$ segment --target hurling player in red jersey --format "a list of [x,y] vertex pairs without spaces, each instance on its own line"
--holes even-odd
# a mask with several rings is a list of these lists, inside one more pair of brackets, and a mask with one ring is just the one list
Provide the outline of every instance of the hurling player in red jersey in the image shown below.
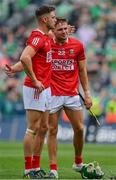
[[[39,128],[37,124],[38,130],[38,134],[36,130],[37,137],[35,137],[35,145],[33,151],[34,156],[33,157],[31,166],[32,166],[33,169],[38,170],[40,171],[36,172],[38,173],[38,177],[42,177],[40,176],[44,173],[40,168],[40,157],[44,141],[45,135],[47,131],[47,118],[45,112],[42,117],[43,120],[39,126]],[[7,65],[6,66],[4,69],[6,73],[9,77],[13,77],[13,76],[16,72],[20,72],[24,70],[23,66],[22,65],[21,61],[20,61],[15,64],[11,66]],[[29,77],[26,77],[25,84],[25,86],[33,87],[34,86],[32,82],[30,81]],[[29,42],[29,45],[33,47],[30,43],[32,41],[36,46],[37,43],[38,45],[38,41],[37,37],[33,40],[33,42],[30,37],[27,41],[27,45]],[[25,168],[25,172],[27,172],[27,174],[26,176],[30,175],[30,173],[28,169],[26,167],[29,166],[30,166],[30,162],[29,159],[27,163],[26,161]],[[37,90],[36,89],[34,95],[34,99],[36,99],[37,106],[39,106],[39,104],[37,100],[39,100],[38,97],[39,94]],[[30,99],[31,92],[29,92],[25,104],[27,101],[27,105],[31,103],[28,101],[32,101]],[[43,75],[47,75],[46,76],[49,77],[49,73],[50,73],[49,69],[45,71],[44,72],[44,68],[43,71]],[[41,69],[40,70],[39,63],[38,65],[38,69],[37,69],[35,64],[35,68],[37,71],[37,73],[39,73]],[[50,169],[54,171],[54,164],[50,164]],[[34,134],[34,131],[30,131],[28,127],[28,132],[25,133]],[[35,31],[33,31],[32,34],[37,34],[40,32],[37,30]],[[49,35],[49,37],[53,37],[53,34],[50,30]],[[48,79],[46,83],[49,83],[49,79]],[[28,152],[28,148],[30,149],[30,147],[28,147],[27,146],[27,150]],[[38,62],[37,60],[39,60],[36,57],[37,64]],[[45,100],[47,99],[43,99],[43,103]],[[57,175],[57,173],[55,177],[59,177]],[[30,154],[28,158],[30,159]],[[48,102],[49,104],[49,100],[48,98]],[[36,113],[35,116],[33,117],[36,117]],[[47,96],[43,97],[46,98],[46,97]],[[49,93],[48,96],[49,98]],[[39,152],[39,157],[38,155]],[[25,159],[27,158],[26,156]],[[45,120],[46,118],[46,122]],[[37,174],[36,175],[37,178]],[[45,36],[46,38],[46,35]],[[47,71],[47,74],[46,73]],[[47,101],[46,102],[47,104]]]
[[[18,71],[22,71],[22,68],[26,73],[27,75],[24,82],[23,90],[23,94],[24,106],[26,110],[27,122],[27,127],[26,132],[24,138],[24,150],[25,166],[24,177],[27,178],[41,178],[45,175],[44,171],[40,169],[40,154],[38,154],[38,147],[39,141],[38,137],[40,132],[39,131],[40,126],[42,125],[42,121],[47,121],[48,119],[49,112],[50,108],[51,94],[50,88],[51,72],[51,48],[50,39],[48,35],[47,34],[49,30],[54,28],[55,26],[56,19],[55,14],[55,8],[50,6],[42,6],[35,11],[35,13],[38,25],[38,28],[32,31],[27,41],[26,46],[22,53],[20,58],[20,62],[18,66]],[[9,72],[10,75],[10,68],[8,65],[6,68]],[[17,65],[13,68],[17,71]],[[39,153],[41,153],[42,148],[41,144],[41,148]],[[46,131],[47,126],[44,130]]]
[[[56,24],[56,28],[54,30],[55,38],[51,41],[52,47],[52,54],[53,58],[52,69],[52,78],[51,82],[52,96],[52,107],[50,116],[49,121],[48,146],[50,162],[50,171],[48,178],[58,178],[57,165],[57,139],[58,121],[60,113],[63,107],[72,125],[74,132],[74,136],[73,141],[75,152],[75,163],[73,167],[76,171],[80,171],[83,165],[82,155],[83,145],[83,117],[82,106],[80,101],[80,97],[78,96],[79,78],[84,92],[84,95],[86,108],[90,108],[92,105],[89,88],[87,75],[86,64],[83,46],[81,42],[73,38],[68,38],[67,33],[68,35],[68,27],[67,23],[65,19],[58,19]],[[44,136],[43,135],[46,128],[46,123],[47,122],[43,121],[41,127],[41,132],[44,132],[38,134],[38,138],[40,142],[36,139],[36,145],[38,146],[39,143],[43,144],[44,140]],[[14,65],[15,72],[22,70],[23,69],[16,65]],[[7,74],[11,75],[10,71],[7,71]],[[41,153],[41,146],[40,144],[39,149]]]
[[57,140],[58,122],[59,116],[62,109],[64,110],[69,119],[73,129],[74,133],[73,141],[75,156],[74,164],[73,165],[73,169],[77,171],[81,171],[83,164],[83,158],[82,153],[84,141],[83,138],[83,131],[84,127],[83,122],[83,111],[81,102],[78,94],[79,88],[79,79],[83,90],[85,102],[85,105],[87,109],[91,108],[92,104],[90,93],[88,80],[84,50],[82,43],[76,39],[68,36],[68,25],[65,19],[59,18],[56,23],[54,31],[55,38],[51,41],[52,51],[52,68],[51,89],[52,95],[50,116],[49,120],[48,147],[50,162],[50,170],[49,177],[58,177],[57,166]]

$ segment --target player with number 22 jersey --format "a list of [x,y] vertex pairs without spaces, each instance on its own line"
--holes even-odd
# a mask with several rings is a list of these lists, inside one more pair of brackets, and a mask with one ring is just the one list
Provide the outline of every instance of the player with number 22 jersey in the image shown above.
[[86,60],[85,59],[84,49],[82,43],[78,40],[75,39],[71,37],[69,37],[65,43],[66,44],[61,45],[55,42],[55,40],[52,40],[52,76],[51,85],[52,95],[61,96],[72,96],[77,95],[77,90],[79,85],[78,82],[78,61]]

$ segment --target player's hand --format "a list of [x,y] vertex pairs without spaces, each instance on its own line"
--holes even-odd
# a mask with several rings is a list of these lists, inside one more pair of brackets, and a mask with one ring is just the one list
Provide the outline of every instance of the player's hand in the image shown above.
[[90,109],[92,106],[92,100],[90,95],[85,95],[84,98],[84,102],[86,109]]
[[38,92],[42,92],[45,88],[44,86],[40,81],[36,80],[33,82],[33,84],[35,87],[36,88],[40,91]]
[[4,71],[7,75],[7,76],[12,77],[16,74],[15,73],[12,66],[9,66],[7,63],[3,69]]
[[69,35],[73,34],[76,30],[75,26],[68,25],[68,33]]

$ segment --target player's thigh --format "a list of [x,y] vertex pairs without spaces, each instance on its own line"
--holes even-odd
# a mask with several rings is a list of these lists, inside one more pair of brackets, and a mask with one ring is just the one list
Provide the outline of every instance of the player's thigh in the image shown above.
[[49,115],[49,123],[48,124],[49,130],[54,130],[52,129],[57,130],[58,128],[58,122],[61,110],[58,111]]
[[73,110],[66,107],[64,109],[66,114],[69,119],[71,123],[73,128],[79,129],[83,127],[83,110]]
[[36,127],[39,127],[42,119],[43,113],[44,112],[33,110],[26,110],[27,122],[27,126],[29,129],[36,130]]

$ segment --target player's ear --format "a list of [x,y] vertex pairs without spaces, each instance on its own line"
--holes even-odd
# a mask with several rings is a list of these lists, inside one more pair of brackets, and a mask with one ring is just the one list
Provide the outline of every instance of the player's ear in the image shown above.
[[42,16],[41,19],[45,24],[48,20],[47,16]]

